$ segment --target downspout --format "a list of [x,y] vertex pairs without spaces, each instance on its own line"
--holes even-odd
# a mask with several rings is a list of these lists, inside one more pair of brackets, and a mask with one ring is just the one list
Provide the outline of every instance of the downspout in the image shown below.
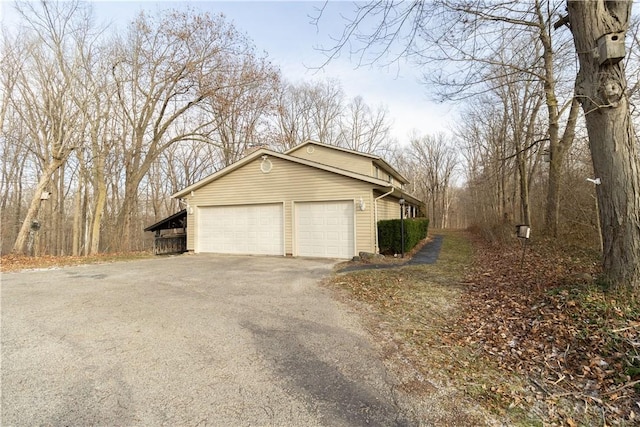
[[382,198],[392,194],[394,192],[395,188],[396,187],[392,187],[391,191],[380,196],[376,198],[374,198],[374,213],[375,235],[375,252],[379,254],[378,235],[378,226],[377,224],[378,220],[378,216],[377,201]]

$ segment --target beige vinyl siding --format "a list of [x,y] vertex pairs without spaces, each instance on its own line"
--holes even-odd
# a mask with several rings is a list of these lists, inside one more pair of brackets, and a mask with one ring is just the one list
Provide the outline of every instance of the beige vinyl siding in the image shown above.
[[[329,146],[318,145],[311,143],[295,149],[287,154],[292,156],[305,159],[346,170],[383,180],[398,188],[402,188],[402,182],[395,178],[391,172],[380,163],[375,163],[373,158],[361,154],[351,153]],[[312,152],[309,153],[310,148]]]
[[387,182],[394,187],[402,189],[403,188],[403,184],[390,173],[382,169],[380,169],[379,175],[381,179]]
[[[189,205],[194,210],[188,209],[187,222],[187,250],[195,250],[196,223],[197,206],[219,206],[273,203],[284,203],[284,238],[286,254],[293,254],[292,229],[294,210],[294,202],[327,201],[347,200],[355,202],[355,253],[362,251],[372,252],[375,244],[371,230],[373,220],[372,192],[370,184],[282,159],[273,156],[268,158],[272,165],[270,173],[262,173],[261,168],[262,159],[257,158],[234,171],[198,189],[186,198]],[[365,203],[365,211],[359,209],[360,197]]]
[[[376,253],[376,239],[375,234],[377,229],[375,225],[374,218],[373,191],[369,186],[364,186],[366,187],[362,192],[363,194],[355,199],[356,225],[356,250],[355,255],[362,251],[365,252]],[[364,210],[360,210],[360,197],[362,197],[362,201],[364,204]]]
[[372,175],[384,181],[397,188],[402,188],[403,184],[394,177],[391,173],[386,170],[382,168],[378,167],[377,176],[376,175],[376,169],[375,171],[376,166],[374,164],[373,168],[374,171]]
[[[356,154],[354,154],[331,148],[312,144],[308,144],[297,149],[289,153],[289,155],[342,169],[368,176],[373,176],[373,168],[372,159]],[[313,152],[309,154],[310,148]]]
[[378,220],[399,219],[400,217],[400,208],[399,204],[398,199],[393,198],[389,197],[385,197],[385,198],[378,200],[377,204],[378,214]]

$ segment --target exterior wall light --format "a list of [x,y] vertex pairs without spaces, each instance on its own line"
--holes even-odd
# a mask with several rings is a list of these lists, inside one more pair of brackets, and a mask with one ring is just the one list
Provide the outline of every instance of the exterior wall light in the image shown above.
[[366,203],[364,201],[362,197],[360,197],[358,204],[358,209],[361,211],[365,211],[366,207]]

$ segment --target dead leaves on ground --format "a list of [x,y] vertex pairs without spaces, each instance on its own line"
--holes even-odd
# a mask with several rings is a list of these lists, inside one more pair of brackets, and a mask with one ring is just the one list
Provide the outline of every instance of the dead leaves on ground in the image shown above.
[[[451,338],[454,342],[481,349],[482,355],[505,371],[528,378],[532,384],[528,391],[536,396],[539,414],[546,422],[574,424],[632,424],[640,420],[640,304],[608,293],[593,284],[598,272],[598,254],[573,248],[560,247],[554,241],[540,241],[529,248],[521,267],[522,247],[517,244],[492,246],[476,240],[476,254],[472,271],[467,277],[465,297],[461,302],[463,313],[458,319]],[[506,403],[527,399],[523,396],[503,396]]]
[[30,256],[8,254],[0,257],[0,271],[5,272],[17,271],[29,269],[38,269],[77,265],[129,260],[146,258],[154,256],[148,252],[125,252],[123,253],[113,253],[99,254],[88,256],[56,256],[46,255],[34,257]]
[[429,378],[443,375],[490,408],[526,424],[540,420],[546,425],[640,425],[640,303],[604,291],[595,284],[599,269],[599,255],[595,252],[573,247],[563,247],[554,241],[537,240],[528,246],[522,263],[522,246],[517,240],[501,245],[492,245],[472,238],[475,250],[472,264],[464,278],[458,272],[461,262],[450,249],[444,248],[436,265],[385,271],[372,271],[336,276],[333,284],[364,305],[375,320],[372,331],[378,339],[385,340],[405,359]]

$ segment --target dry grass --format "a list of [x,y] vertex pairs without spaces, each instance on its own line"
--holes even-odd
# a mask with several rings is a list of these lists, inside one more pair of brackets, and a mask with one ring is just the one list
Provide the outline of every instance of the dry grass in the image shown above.
[[[471,260],[473,250],[467,238],[461,232],[445,232],[445,238],[438,262],[432,265],[408,266],[393,269],[361,271],[334,276],[328,285],[346,302],[356,307],[362,314],[365,325],[381,346],[386,363],[400,381],[399,389],[413,397],[418,404],[428,410],[422,414],[424,423],[438,425],[480,425],[496,424],[495,415],[479,407],[474,399],[478,397],[477,390],[488,390],[498,382],[500,374],[488,365],[479,362],[475,354],[467,348],[448,342],[446,338],[454,325],[459,313],[459,302],[465,289],[461,284]],[[484,378],[474,377],[472,382],[465,373],[470,371],[482,372]]]
[[533,242],[521,267],[521,245],[513,241],[489,245],[461,232],[444,232],[445,238],[438,262],[434,265],[408,266],[335,275],[328,285],[344,300],[362,312],[363,322],[380,345],[387,364],[400,380],[399,389],[413,397],[420,404],[440,408],[440,415],[424,418],[426,425],[478,425],[482,424],[571,426],[584,425],[638,425],[640,385],[639,305],[637,301],[607,291],[592,281],[597,274],[597,254],[547,241]]
[[143,259],[155,257],[151,252],[128,252],[126,253],[118,253],[100,254],[88,256],[41,256],[35,257],[11,255],[11,254],[0,257],[0,271],[5,272],[9,272],[32,269],[38,269],[89,264],[103,263]]

